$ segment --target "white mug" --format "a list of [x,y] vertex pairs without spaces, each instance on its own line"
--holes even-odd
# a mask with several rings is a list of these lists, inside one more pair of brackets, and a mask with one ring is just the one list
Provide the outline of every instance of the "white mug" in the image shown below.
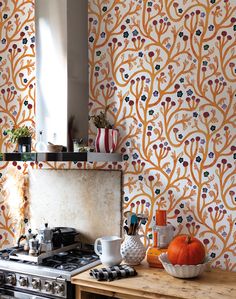
[[[116,236],[106,236],[108,237],[104,237],[96,239],[94,246],[94,249],[96,253],[100,258],[102,264],[109,267],[113,266],[118,265],[121,263],[122,259],[121,252],[120,253],[121,245],[121,238],[120,238]],[[101,252],[98,248],[99,243],[101,243]]]

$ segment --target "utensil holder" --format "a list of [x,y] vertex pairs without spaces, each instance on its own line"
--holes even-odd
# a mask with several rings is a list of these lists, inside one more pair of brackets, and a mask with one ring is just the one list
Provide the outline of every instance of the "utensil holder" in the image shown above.
[[[146,256],[146,252],[150,242],[147,236],[143,235],[125,235],[125,239],[122,244],[121,247],[121,254],[123,258],[124,262],[130,265],[136,265],[140,264],[145,257]],[[142,238],[142,237],[147,240],[147,243],[145,247],[143,243],[142,243],[140,239]]]

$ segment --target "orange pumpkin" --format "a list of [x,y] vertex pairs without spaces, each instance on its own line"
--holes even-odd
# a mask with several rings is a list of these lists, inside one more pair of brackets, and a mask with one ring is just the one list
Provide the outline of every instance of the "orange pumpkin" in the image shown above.
[[169,245],[168,247],[168,251],[167,252],[169,261],[174,265],[178,264],[179,265],[196,265],[202,263],[203,263],[205,256],[205,248],[202,242],[196,238],[186,235],[180,235],[176,237],[175,237]]

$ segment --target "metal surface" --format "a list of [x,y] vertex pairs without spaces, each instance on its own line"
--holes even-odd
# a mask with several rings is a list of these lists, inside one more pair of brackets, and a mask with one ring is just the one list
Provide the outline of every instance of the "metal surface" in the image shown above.
[[[121,235],[122,203],[121,185],[122,175],[121,171],[105,170],[83,170],[63,169],[59,170],[49,169],[30,169],[29,174],[29,188],[30,214],[29,222],[33,232],[44,222],[49,222],[51,227],[64,226],[68,226],[78,228],[80,235],[80,240],[84,243],[88,243],[93,244],[96,239],[103,235]],[[44,210],[47,206],[47,211]]]
[[118,153],[107,153],[83,152],[79,153],[73,152],[61,152],[57,153],[6,153],[0,154],[0,161],[33,161],[37,162],[50,161],[78,161],[99,162],[122,162],[122,154]]
[[[43,129],[46,144],[49,141],[55,144],[70,145],[67,141],[67,137],[75,138],[82,137],[86,141],[88,137],[88,54],[87,34],[88,30],[87,14],[88,14],[87,0],[37,0],[35,3],[35,20],[37,45],[36,58],[37,97],[36,124],[37,133]],[[70,127],[69,123],[73,118],[73,134],[69,131]]]
[[55,278],[60,276],[63,279],[70,281],[71,277],[92,267],[94,267],[100,264],[100,260],[98,260],[87,265],[80,267],[80,268],[70,272],[65,271],[52,268],[45,267],[38,265],[34,265],[17,263],[13,261],[6,261],[0,260],[0,269],[3,271],[12,271],[17,272],[21,274],[27,273],[29,275],[34,275],[43,277],[48,278]]
[[68,120],[67,115],[67,90],[68,86],[67,71],[68,66],[67,65],[67,12],[67,0],[37,0],[35,3],[35,30],[37,43],[36,60],[36,76],[37,82],[36,86],[37,90],[36,129],[36,133],[42,130],[45,144],[49,141],[58,144],[67,145],[67,124]]
[[39,264],[43,261],[43,259],[50,257],[57,254],[61,252],[67,251],[75,248],[79,246],[79,243],[76,243],[71,245],[56,249],[48,252],[42,253],[41,254],[37,256],[29,255],[28,252],[23,251],[25,250],[18,249],[14,250],[9,256],[9,258],[13,260],[17,260],[33,262]]
[[13,298],[22,299],[49,299],[49,297],[44,297],[30,294],[16,291],[12,290],[8,290],[0,288],[0,299],[15,299]]
[[38,264],[28,261],[27,262],[11,260],[8,259],[7,253],[12,251],[12,248],[1,251],[0,260],[0,288],[1,299],[5,298],[32,299],[36,298],[69,299],[74,298],[74,287],[71,283],[71,277],[101,263],[99,259],[94,253],[91,245],[83,247],[82,245],[74,249],[69,250],[70,246],[67,247],[68,251],[59,252],[56,254],[43,260],[42,264]]

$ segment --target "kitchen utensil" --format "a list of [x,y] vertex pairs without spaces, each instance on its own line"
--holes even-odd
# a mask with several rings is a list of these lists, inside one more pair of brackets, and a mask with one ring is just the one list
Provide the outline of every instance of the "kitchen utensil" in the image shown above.
[[53,234],[53,230],[48,227],[48,223],[45,223],[43,228],[39,230],[39,234],[42,238],[43,242],[48,243],[46,242],[51,242],[52,240]]
[[167,273],[175,277],[182,278],[190,278],[199,276],[205,269],[207,264],[209,261],[209,257],[206,257],[204,261],[204,263],[196,265],[173,265],[169,262],[167,253],[162,253],[159,257],[160,260],[163,266]]
[[131,217],[130,221],[130,225],[128,233],[129,235],[133,235],[136,234],[135,231],[135,229],[137,225],[138,219],[136,215],[137,214],[132,214]]
[[125,220],[125,224],[126,224],[124,227],[125,230],[128,235],[134,235],[138,234],[139,229],[141,225],[141,224],[145,224],[148,218],[146,215],[142,214],[136,214],[129,211],[125,211],[127,212],[124,212],[124,216],[128,218]]
[[33,234],[31,229],[29,229],[27,234],[23,235],[20,236],[17,242],[17,245],[18,249],[20,246],[20,242],[23,240],[25,240],[24,249],[26,251],[30,250],[29,249],[29,240],[33,238],[35,236],[36,238],[36,235]]
[[29,240],[29,254],[32,255],[37,255],[39,252],[39,240],[35,238],[35,235],[33,238]]
[[125,211],[124,213],[124,217],[128,218],[128,215],[133,214],[129,211]]
[[[121,238],[120,238],[116,236],[106,236],[108,237],[104,237],[96,239],[94,246],[94,249],[96,253],[100,258],[101,261],[104,265],[109,267],[113,266],[118,265],[121,263],[122,259],[121,252],[120,253],[121,243]],[[101,252],[98,247],[100,242],[101,244]]]
[[124,226],[124,229],[127,234],[128,234],[129,229],[128,226]]
[[45,223],[43,228],[39,229],[38,232],[37,239],[39,240],[40,246],[40,250],[43,252],[47,252],[52,250],[53,248],[52,237],[53,239],[53,230],[48,227],[48,223]]

